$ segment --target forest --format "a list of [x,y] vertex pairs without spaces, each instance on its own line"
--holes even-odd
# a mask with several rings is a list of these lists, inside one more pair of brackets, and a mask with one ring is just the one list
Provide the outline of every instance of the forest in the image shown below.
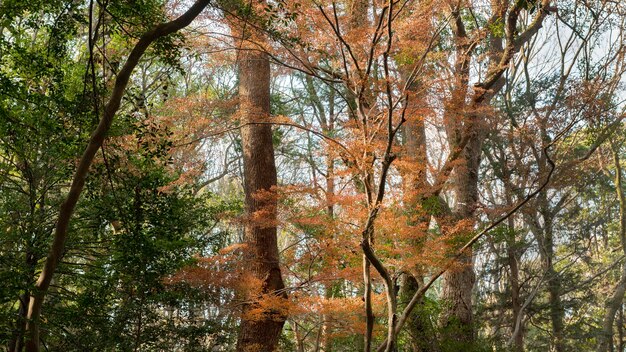
[[626,351],[626,34],[626,0],[0,0],[0,350],[9,352],[90,351],[385,352]]

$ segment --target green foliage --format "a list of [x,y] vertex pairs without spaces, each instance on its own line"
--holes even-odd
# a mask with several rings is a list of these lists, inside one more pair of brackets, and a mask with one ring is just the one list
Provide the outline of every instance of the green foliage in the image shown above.
[[[193,261],[193,256],[215,240],[207,232],[213,221],[207,198],[194,196],[188,188],[165,193],[158,190],[174,180],[153,160],[159,160],[153,156],[134,160],[135,165],[142,171],[138,174],[126,173],[108,174],[106,168],[100,167],[89,178],[88,192],[78,215],[84,225],[75,228],[76,234],[68,245],[68,255],[75,262],[66,266],[68,273],[62,277],[62,285],[72,292],[71,299],[63,314],[55,314],[49,324],[61,324],[77,334],[69,334],[61,340],[50,339],[68,350],[133,350],[139,346],[141,350],[164,350],[167,346],[190,345],[215,329],[210,322],[194,321],[190,318],[184,324],[171,313],[175,310],[185,310],[185,305],[202,301],[202,292],[195,290],[179,290],[167,287],[162,280]],[[86,335],[81,326],[94,327]],[[110,176],[113,189],[106,187]],[[67,316],[72,316],[70,325],[66,323]],[[65,341],[73,341],[68,346]]]
[[423,199],[422,202],[422,208],[426,213],[434,216],[442,214],[444,210],[443,206],[439,197],[437,196],[431,196],[431,197]]
[[492,36],[496,38],[503,38],[505,34],[504,23],[503,19],[499,18],[498,19],[492,23],[489,23],[489,32],[490,30]]
[[[227,232],[212,232],[216,213],[229,206],[209,193],[197,195],[191,186],[175,187],[169,192],[161,191],[178,177],[181,171],[171,169],[172,132],[167,128],[145,121],[138,122],[128,111],[134,109],[128,100],[114,129],[114,135],[135,134],[140,142],[134,153],[108,142],[102,153],[103,159],[94,166],[87,180],[87,186],[72,222],[65,254],[44,307],[42,338],[48,350],[65,351],[185,350],[200,351],[205,339],[216,331],[222,322],[200,319],[199,314],[208,298],[204,292],[192,288],[166,285],[164,280],[184,266],[193,263],[195,254],[222,249]],[[88,22],[86,3],[53,1],[5,1],[0,4],[0,111],[0,281],[0,344],[6,346],[19,334],[25,321],[20,312],[20,300],[31,291],[49,247],[56,217],[79,156],[98,119],[94,109],[106,93],[105,85],[93,84],[86,50],[79,38]],[[164,19],[163,1],[110,1],[107,10],[106,35],[110,38],[108,50],[120,52],[111,55],[108,70],[118,68],[129,45],[128,35],[137,36]],[[151,53],[157,65],[177,69],[181,37],[171,36],[156,44]],[[93,68],[97,77],[104,72],[100,65]]]

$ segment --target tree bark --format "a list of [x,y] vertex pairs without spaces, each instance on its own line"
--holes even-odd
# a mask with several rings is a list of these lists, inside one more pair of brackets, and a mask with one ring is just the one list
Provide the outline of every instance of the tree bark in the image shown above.
[[[286,317],[281,309],[264,308],[260,315],[250,316],[250,312],[259,308],[259,302],[265,295],[273,295],[285,298],[284,285],[279,265],[279,254],[277,242],[276,213],[277,200],[276,195],[277,175],[274,156],[271,125],[254,123],[267,121],[270,113],[270,68],[268,54],[254,50],[255,46],[249,43],[244,32],[242,48],[238,53],[239,75],[239,113],[242,125],[241,132],[243,154],[245,205],[246,213],[249,218],[245,227],[245,241],[247,245],[246,265],[249,272],[253,277],[261,282],[260,295],[256,297],[250,297],[243,307],[241,325],[237,345],[237,351],[275,351]],[[258,221],[257,217],[263,217],[262,222]]]
[[[547,277],[547,285],[549,305],[549,311],[551,322],[552,344],[556,352],[561,352],[565,351],[564,310],[561,299],[561,280],[559,274],[554,267],[554,258],[555,254],[554,241],[554,215],[560,211],[558,207],[551,208],[551,201],[548,197],[547,191],[545,190],[539,194],[538,199],[539,211],[543,221],[543,228],[538,231],[541,235],[539,238],[540,250],[540,254]],[[539,173],[545,173],[548,166],[544,157],[539,162]],[[541,138],[545,141],[549,140],[545,125],[540,125]]]
[[[510,269],[509,282],[511,290],[511,295],[512,323],[513,348],[515,352],[522,352],[524,348],[524,331],[522,321],[523,317],[522,306],[522,301],[520,296],[521,288],[519,277],[519,268],[518,264],[519,260],[519,256],[517,248],[518,244],[516,240],[514,223],[513,218],[510,218],[508,226],[509,232],[507,235],[507,261]],[[508,197],[508,204],[512,204],[510,197]]]
[[[428,165],[425,124],[423,114],[419,109],[425,105],[424,97],[420,92],[421,88],[418,83],[412,83],[407,90],[408,99],[407,106],[407,113],[409,117],[403,127],[403,135],[406,159],[413,164],[412,170],[402,175],[404,191],[406,195],[404,201],[410,210],[421,211],[411,221],[420,231],[428,228],[432,214],[421,210],[421,203],[425,201],[425,194],[430,186],[427,173]],[[436,344],[433,338],[434,328],[430,322],[430,313],[424,309],[423,299],[421,299],[416,308],[409,318],[407,329],[409,344],[413,351],[434,351]],[[401,282],[400,299],[401,304],[407,304],[423,284],[423,277],[419,273],[423,272],[423,268],[416,266],[412,272],[406,274]],[[423,243],[416,241],[415,246],[416,253],[423,252]],[[404,81],[409,80],[409,75],[404,72]],[[410,67],[405,67],[406,72]]]
[[[626,264],[623,264],[620,279],[614,290],[613,295],[606,301],[606,311],[603,320],[600,334],[598,338],[598,351],[602,352],[614,350],[613,341],[613,327],[616,313],[621,308],[626,291]],[[619,145],[613,145],[612,148],[615,173],[614,184],[619,206],[619,234],[623,253],[626,254],[626,198],[623,190],[622,173],[619,154]]]
[[[408,319],[406,330],[408,334],[407,349],[414,352],[420,352],[437,351],[434,326],[431,322],[431,313],[426,310],[423,299],[421,299]],[[404,275],[399,294],[399,299],[402,304],[406,305],[417,291],[423,286],[423,282],[422,278],[417,278],[413,275]]]
[[[444,283],[442,293],[442,298],[446,308],[441,319],[447,342],[454,342],[462,345],[471,344],[474,340],[474,334],[472,304],[472,291],[475,281],[472,251],[470,247],[459,259],[459,267],[446,272],[443,277]],[[478,172],[484,135],[479,126],[473,126],[470,131],[470,138],[463,150],[459,166],[455,169],[453,176],[453,189],[456,199],[456,203],[453,209],[452,217],[454,221],[468,221],[466,232],[471,234],[475,223],[473,217],[475,208],[478,201]]]

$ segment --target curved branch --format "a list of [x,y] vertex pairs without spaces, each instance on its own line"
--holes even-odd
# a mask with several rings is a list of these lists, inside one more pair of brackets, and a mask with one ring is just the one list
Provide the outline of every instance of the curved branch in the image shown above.
[[[416,292],[397,321],[395,334],[399,334],[403,326],[406,322],[410,314],[419,301],[425,294],[435,281],[451,268],[454,263],[470,248],[481,238],[515,213],[544,189],[548,185],[555,170],[556,166],[549,155],[548,150],[555,143],[553,142],[544,147],[543,150],[550,169],[543,183],[535,190],[526,196],[523,200],[501,217],[492,223],[473,237],[448,261],[444,267],[431,277],[429,281]],[[386,345],[386,341],[382,341],[384,342],[378,347],[377,352],[384,352]]]
[[74,175],[68,195],[62,204],[57,220],[52,244],[40,275],[30,298],[28,314],[26,352],[39,352],[39,321],[43,303],[55,271],[63,255],[70,221],[85,184],[85,180],[97,152],[100,148],[110,128],[133,71],[149,46],[156,40],[176,32],[190,24],[210,2],[210,0],[198,0],[183,14],[174,20],[159,25],[142,35],[128,57],[123,67],[118,73],[111,96],[105,107],[103,115],[96,129],[90,138],[89,143],[84,151]]

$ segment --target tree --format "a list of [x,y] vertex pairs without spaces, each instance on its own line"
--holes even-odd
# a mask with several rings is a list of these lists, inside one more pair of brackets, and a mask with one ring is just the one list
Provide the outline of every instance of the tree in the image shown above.
[[115,87],[109,100],[104,109],[103,115],[98,126],[90,138],[89,144],[82,156],[74,175],[68,195],[61,207],[55,228],[53,241],[42,271],[30,296],[26,328],[26,341],[25,345],[28,352],[34,352],[39,351],[39,321],[44,299],[49,288],[55,271],[63,255],[69,222],[84,186],[85,180],[96,153],[100,148],[112,123],[114,116],[118,109],[125,89],[133,70],[150,44],[160,38],[175,32],[188,25],[207,5],[209,1],[198,1],[184,14],[175,20],[158,26],[144,34],[131,52],[127,61],[118,74],[115,83]]
[[[266,295],[286,298],[279,262],[276,221],[277,199],[275,194],[277,181],[271,124],[266,123],[270,113],[270,66],[267,54],[258,50],[258,46],[263,46],[264,41],[261,34],[245,26],[247,22],[256,19],[245,15],[232,22],[231,29],[241,41],[238,45],[239,115],[241,126],[241,138],[243,157],[246,222],[244,239],[246,247],[244,258],[246,270],[250,274],[249,278],[257,284],[244,297],[240,329],[237,344],[237,351],[275,351],[286,316],[280,307],[274,308],[263,308],[259,303]],[[255,11],[263,2],[253,3],[249,9],[246,5],[239,8],[240,11]]]
[[[624,270],[622,188],[623,131],[624,4],[613,1],[393,1],[237,1],[197,2],[177,20],[166,22],[186,4],[167,1],[130,2],[111,0],[103,2],[6,2],[0,5],[0,277],[0,341],[11,350],[69,350],[176,350],[395,351],[520,350],[622,349],[624,345]],[[178,33],[198,15],[193,29]]]

